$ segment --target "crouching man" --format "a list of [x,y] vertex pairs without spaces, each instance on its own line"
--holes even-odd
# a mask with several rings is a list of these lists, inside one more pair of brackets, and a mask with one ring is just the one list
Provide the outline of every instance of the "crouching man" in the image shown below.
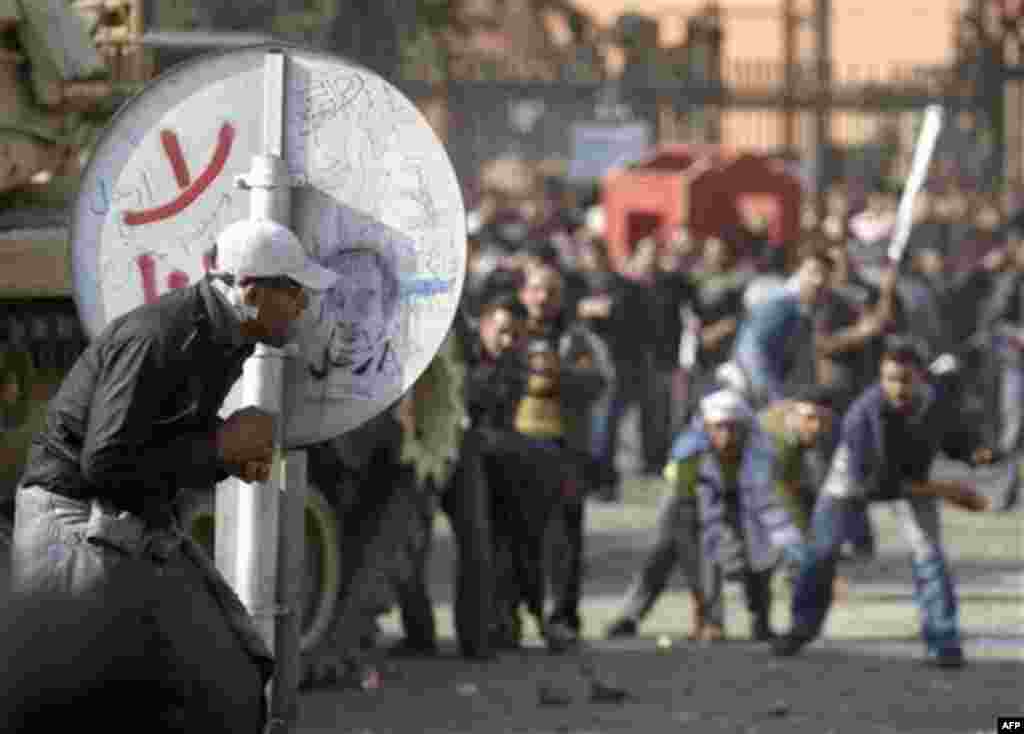
[[[16,498],[12,569],[15,590],[26,605],[46,603],[39,625],[69,621],[62,609],[79,610],[89,618],[83,634],[102,627],[119,630],[120,646],[116,653],[97,645],[53,663],[62,667],[73,659],[81,686],[92,685],[107,661],[128,667],[103,680],[124,701],[136,701],[139,730],[236,732],[250,734],[261,731],[265,722],[264,689],[274,662],[242,604],[201,549],[179,529],[173,503],[181,488],[210,486],[233,475],[247,482],[267,481],[273,456],[274,417],[255,408],[243,408],[222,421],[217,416],[223,402],[258,342],[283,347],[314,292],[328,290],[339,277],[311,260],[293,232],[269,220],[247,220],[232,225],[218,236],[218,273],[114,319],[77,360],[50,404],[45,429],[35,438]],[[47,629],[40,625],[27,638],[46,655]],[[48,682],[51,702],[76,686],[69,680],[66,687]],[[0,700],[11,702],[8,692],[0,686]],[[22,672],[15,669],[5,682],[17,680]],[[19,661],[30,664],[34,655],[22,654]],[[39,681],[62,680],[46,674]]]
[[914,341],[903,337],[890,337],[881,359],[880,382],[867,389],[851,407],[843,421],[840,442],[816,505],[811,524],[812,541],[806,546],[807,556],[802,559],[793,595],[793,630],[776,642],[776,655],[793,656],[820,633],[833,599],[833,582],[840,545],[858,501],[894,501],[892,508],[902,522],[911,549],[916,601],[922,614],[922,633],[927,649],[927,661],[943,667],[958,667],[964,664],[956,598],[940,535],[939,500],[943,499],[969,510],[984,510],[988,503],[971,488],[959,482],[933,480],[929,477],[933,461],[940,449],[952,458],[975,464],[993,461],[993,451],[980,447],[973,433],[958,419],[955,400],[950,399],[941,376],[929,381],[922,351]]
[[681,563],[695,589],[696,620],[694,638],[713,642],[724,638],[723,581],[741,580],[753,622],[752,638],[765,642],[773,637],[770,621],[771,595],[770,582],[780,549],[794,549],[800,542],[800,533],[779,500],[776,454],[772,441],[758,426],[753,411],[743,397],[731,390],[718,390],[701,401],[702,426],[692,428],[678,438],[664,474],[671,486],[659,513],[658,538],[639,578],[628,592],[624,612],[608,631],[610,638],[635,634],[638,622],[650,611],[677,563]]

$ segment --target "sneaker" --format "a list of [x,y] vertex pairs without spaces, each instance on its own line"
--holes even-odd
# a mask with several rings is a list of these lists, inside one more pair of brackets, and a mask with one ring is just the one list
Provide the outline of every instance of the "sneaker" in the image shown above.
[[516,650],[521,647],[522,637],[521,621],[518,612],[501,615],[492,625],[490,633],[490,646],[495,650]]
[[606,632],[606,639],[627,638],[637,637],[638,632],[638,625],[636,620],[628,618],[622,618],[610,625]]
[[781,657],[791,657],[796,655],[813,639],[809,636],[791,632],[783,636],[777,637],[774,641],[772,647],[773,655]]

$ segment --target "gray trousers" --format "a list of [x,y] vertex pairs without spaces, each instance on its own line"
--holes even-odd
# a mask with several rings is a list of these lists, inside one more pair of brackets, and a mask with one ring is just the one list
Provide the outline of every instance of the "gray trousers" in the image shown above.
[[[55,699],[66,689],[95,685],[136,702],[137,729],[178,732],[214,731],[254,734],[263,730],[266,714],[265,687],[274,663],[240,601],[197,545],[174,530],[150,530],[136,516],[101,507],[99,503],[73,500],[37,487],[22,487],[17,494],[12,556],[13,589],[17,598],[43,605],[40,627],[26,644],[33,652],[22,657],[48,659],[53,645],[72,648],[77,653],[42,679],[44,687],[53,685]],[[116,634],[90,640],[89,630],[113,628]],[[73,633],[47,639],[49,629],[71,629]],[[70,620],[63,618],[87,609],[89,618]],[[82,639],[74,638],[72,623],[81,625]],[[33,621],[20,620],[27,630]]]
[[[704,579],[714,582],[716,577],[712,568],[702,568],[705,564],[699,549],[696,509],[692,500],[685,498],[670,490],[662,498],[657,515],[655,540],[639,573],[625,595],[620,618],[631,619],[639,623],[647,616],[666,587],[677,565],[681,567],[691,587],[703,591]],[[716,618],[713,610],[705,610],[705,621],[715,624],[721,624],[724,617],[719,593]],[[721,587],[720,580],[718,584],[709,583],[708,587]]]
[[[696,503],[691,499],[679,496],[675,491],[668,491],[662,499],[657,516],[656,538],[640,572],[626,593],[619,617],[640,622],[647,616],[666,587],[676,566],[681,566],[692,590],[700,592],[703,606],[702,613],[703,623],[724,626],[725,618],[723,589],[725,577],[722,567],[713,559],[707,558],[701,551]],[[749,609],[753,616],[767,615],[770,604],[769,586],[771,570],[760,572],[746,571],[741,579]]]
[[1000,397],[1001,427],[998,448],[1008,456],[1014,456],[1020,451],[1022,428],[1024,424],[1024,407],[1022,407],[1022,398],[1024,398],[1024,367],[1012,364],[1004,364],[1001,369],[1000,390]]

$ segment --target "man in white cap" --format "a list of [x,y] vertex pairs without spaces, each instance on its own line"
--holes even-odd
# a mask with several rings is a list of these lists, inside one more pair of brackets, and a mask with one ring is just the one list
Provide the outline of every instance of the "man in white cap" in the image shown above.
[[[17,493],[12,571],[16,591],[25,598],[47,600],[51,611],[80,608],[65,602],[90,599],[84,608],[122,629],[116,651],[100,643],[78,651],[72,689],[135,680],[131,698],[146,697],[133,715],[140,730],[154,724],[184,731],[259,732],[265,719],[264,686],[273,668],[272,658],[236,597],[201,550],[179,531],[172,507],[181,489],[207,487],[232,475],[249,482],[267,480],[273,453],[273,417],[257,408],[243,408],[222,421],[217,414],[257,342],[281,346],[309,301],[307,291],[328,289],[338,277],[312,261],[292,231],[269,220],[251,220],[230,225],[217,240],[217,273],[113,320],[74,364],[49,408],[45,429],[35,440]],[[54,670],[54,680],[68,683],[68,670]],[[18,658],[28,666],[33,654]]]
[[769,616],[771,604],[770,579],[780,549],[796,548],[801,537],[777,496],[775,484],[779,479],[774,448],[769,437],[759,430],[752,410],[743,396],[729,388],[708,394],[700,403],[702,423],[679,435],[664,473],[670,485],[659,513],[658,538],[642,572],[628,594],[624,611],[608,631],[608,637],[635,636],[639,621],[650,611],[677,564],[682,564],[693,591],[696,617],[693,637],[707,642],[724,639],[723,579],[741,580],[753,622],[752,637],[762,642],[773,637]]

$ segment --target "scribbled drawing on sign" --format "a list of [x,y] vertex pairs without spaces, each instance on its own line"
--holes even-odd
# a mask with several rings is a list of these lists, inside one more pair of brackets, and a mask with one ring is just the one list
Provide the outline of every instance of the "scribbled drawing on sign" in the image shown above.
[[175,134],[171,131],[162,131],[161,136],[163,147],[180,187],[183,181],[187,182],[182,191],[175,199],[161,206],[140,211],[124,212],[124,223],[130,226],[137,226],[161,221],[176,215],[193,203],[210,185],[222,171],[229,155],[235,135],[235,128],[229,123],[224,123],[219,131],[217,144],[212,159],[206,168],[195,180],[191,180]]
[[367,84],[360,74],[335,74],[316,76],[311,79],[308,86],[297,99],[292,118],[297,124],[298,134],[303,137],[309,136],[335,117],[361,94]]
[[121,181],[115,189],[107,179],[100,179],[89,204],[91,213],[99,216],[106,215],[113,206],[125,200],[131,200],[131,206],[138,208],[144,207],[153,199],[152,185],[147,172],[143,170],[140,174],[138,183],[134,185],[125,184]]

